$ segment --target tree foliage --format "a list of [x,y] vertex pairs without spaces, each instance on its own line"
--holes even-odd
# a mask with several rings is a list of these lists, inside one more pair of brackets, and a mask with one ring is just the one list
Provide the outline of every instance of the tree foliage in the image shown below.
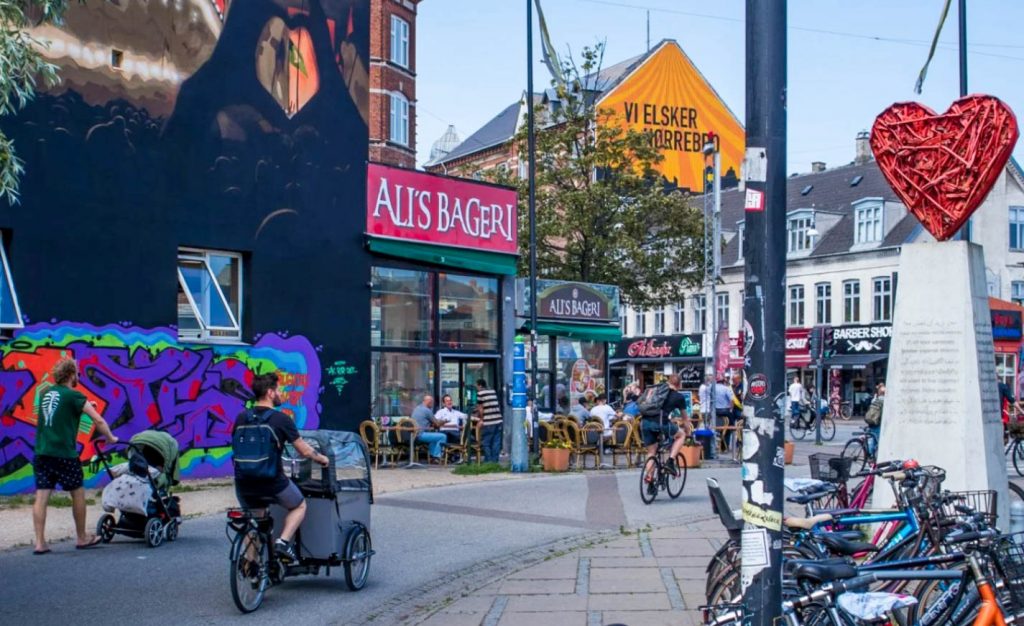
[[[60,24],[68,0],[0,0],[0,117],[15,114],[34,98],[39,84],[49,88],[58,82],[57,67],[45,59],[41,52],[49,45],[28,33],[28,28],[45,23]],[[23,162],[16,156],[14,143],[0,130],[0,199],[5,199],[11,204],[18,202],[18,183],[24,168]]]
[[[567,86],[556,86],[557,106],[537,106],[536,167],[537,264],[539,277],[619,285],[625,301],[638,308],[659,306],[678,301],[679,294],[701,280],[703,259],[703,215],[681,191],[667,188],[655,168],[663,157],[644,133],[606,122],[613,112],[596,108],[597,93],[608,86],[596,84],[603,60],[603,45],[583,49],[579,62],[568,60],[563,63]],[[494,180],[519,188],[520,275],[528,275],[529,230],[527,180],[507,171],[494,174]],[[528,158],[525,123],[516,139],[521,162]]]

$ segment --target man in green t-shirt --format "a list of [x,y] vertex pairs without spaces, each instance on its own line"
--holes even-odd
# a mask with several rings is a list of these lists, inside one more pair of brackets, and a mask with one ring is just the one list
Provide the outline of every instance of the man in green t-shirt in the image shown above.
[[34,554],[40,555],[51,552],[44,536],[48,502],[52,492],[58,485],[71,495],[73,516],[76,528],[78,549],[94,547],[101,541],[98,537],[86,534],[86,507],[82,466],[78,456],[76,441],[81,417],[83,413],[91,418],[98,432],[111,444],[118,442],[105,421],[85,395],[75,389],[79,381],[77,362],[72,359],[61,359],[51,372],[53,384],[40,392],[37,402],[37,427],[33,466],[36,484],[36,493],[33,508],[33,519],[35,534]]

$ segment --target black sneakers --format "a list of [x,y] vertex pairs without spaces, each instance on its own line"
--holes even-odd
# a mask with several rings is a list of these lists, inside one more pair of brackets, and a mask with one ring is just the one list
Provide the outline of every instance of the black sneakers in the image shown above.
[[291,542],[287,542],[280,538],[276,540],[274,548],[277,555],[284,562],[294,563],[298,561],[298,557],[294,546]]

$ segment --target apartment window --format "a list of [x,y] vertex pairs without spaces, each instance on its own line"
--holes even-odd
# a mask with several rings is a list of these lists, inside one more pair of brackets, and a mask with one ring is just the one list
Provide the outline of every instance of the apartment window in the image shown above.
[[409,23],[402,19],[396,16],[391,16],[391,53],[390,58],[392,62],[404,68],[409,68]]
[[1009,229],[1010,249],[1015,250],[1024,250],[1024,207],[1018,206],[1011,206],[1009,209]]
[[630,336],[628,332],[628,314],[623,306],[620,312],[620,326],[621,332],[623,336]]
[[849,280],[843,282],[844,318],[844,323],[848,324],[860,322],[860,280]]
[[179,338],[186,340],[225,339],[241,340],[242,264],[241,256],[233,253],[192,249],[183,249],[178,252],[178,330]]
[[665,312],[664,308],[655,309],[654,316],[654,335],[660,335],[665,334]]
[[819,283],[815,286],[816,296],[816,324],[832,324],[831,297],[831,283]]
[[999,382],[1005,383],[1011,390],[1015,389],[1017,362],[1016,355],[1012,353],[999,353],[995,353],[996,367],[996,372]]
[[674,305],[673,324],[673,332],[677,334],[681,334],[685,332],[685,309],[683,301]]
[[716,323],[719,328],[728,323],[729,309],[729,293],[718,293],[716,296]]
[[408,101],[402,93],[392,93],[391,97],[390,118],[390,141],[405,146],[409,146],[409,105]]
[[693,329],[695,333],[704,333],[706,326],[706,295],[702,294],[693,296],[694,322],[694,327]]
[[800,285],[789,287],[789,326],[794,327],[802,327],[805,323],[805,298],[804,287]]
[[646,316],[645,312],[641,310],[637,310],[634,314],[634,334],[638,336],[646,336]]
[[892,288],[892,279],[889,277],[880,277],[873,279],[873,321],[878,322],[891,321],[892,317],[893,291]]
[[15,288],[4,247],[4,235],[0,231],[0,328],[19,328],[23,326],[22,318]]
[[802,216],[789,218],[787,222],[788,242],[788,247],[787,249],[789,253],[797,253],[809,251],[813,245],[813,237],[810,231],[813,229],[814,225],[813,215],[804,215]]
[[1020,305],[1024,305],[1024,281],[1013,281],[1011,284],[1011,299],[1013,303]]
[[882,208],[880,204],[869,204],[871,205],[856,208],[855,215],[855,244],[877,243],[882,241],[883,225]]
[[738,259],[744,259],[744,246],[745,224],[742,222],[737,225],[737,235],[738,255]]

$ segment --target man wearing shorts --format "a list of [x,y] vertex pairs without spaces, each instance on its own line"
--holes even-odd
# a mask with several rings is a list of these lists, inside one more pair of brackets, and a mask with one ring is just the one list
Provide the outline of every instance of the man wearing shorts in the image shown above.
[[[666,418],[673,410],[678,409],[685,415],[687,404],[683,394],[679,391],[680,379],[677,374],[673,374],[668,377],[667,381],[670,391],[661,408],[661,418],[653,418],[641,417],[641,433],[643,445],[647,447],[647,458],[653,458],[657,454],[659,435],[663,434],[667,437],[673,437],[674,441],[671,448],[667,467],[672,471],[675,466],[675,459],[679,454],[684,441],[684,434],[676,424]],[[648,474],[647,479],[652,480],[652,476]]]
[[86,504],[83,484],[84,477],[76,446],[76,441],[82,413],[90,417],[98,433],[112,444],[118,441],[105,421],[85,395],[76,389],[79,380],[77,363],[72,359],[60,359],[51,372],[53,384],[40,390],[37,400],[37,425],[33,467],[36,485],[36,491],[33,509],[33,522],[35,534],[34,554],[41,555],[51,552],[44,535],[49,498],[53,490],[59,486],[71,495],[73,516],[77,535],[76,549],[93,548],[101,542],[98,537],[86,534]]
[[[274,502],[288,511],[280,535],[275,544],[275,551],[285,559],[294,562],[298,560],[292,539],[304,519],[306,508],[305,500],[300,490],[285,474],[281,457],[285,442],[291,443],[298,453],[326,467],[330,459],[316,451],[301,438],[294,422],[289,416],[277,410],[283,400],[278,388],[279,378],[275,372],[253,377],[252,387],[255,403],[252,412],[260,418],[267,417],[266,422],[274,431],[278,445],[276,451],[277,475],[271,479],[254,479],[240,477],[236,468],[235,484],[236,496],[241,506],[248,509],[262,509]],[[235,428],[247,421],[249,410],[236,419]]]

